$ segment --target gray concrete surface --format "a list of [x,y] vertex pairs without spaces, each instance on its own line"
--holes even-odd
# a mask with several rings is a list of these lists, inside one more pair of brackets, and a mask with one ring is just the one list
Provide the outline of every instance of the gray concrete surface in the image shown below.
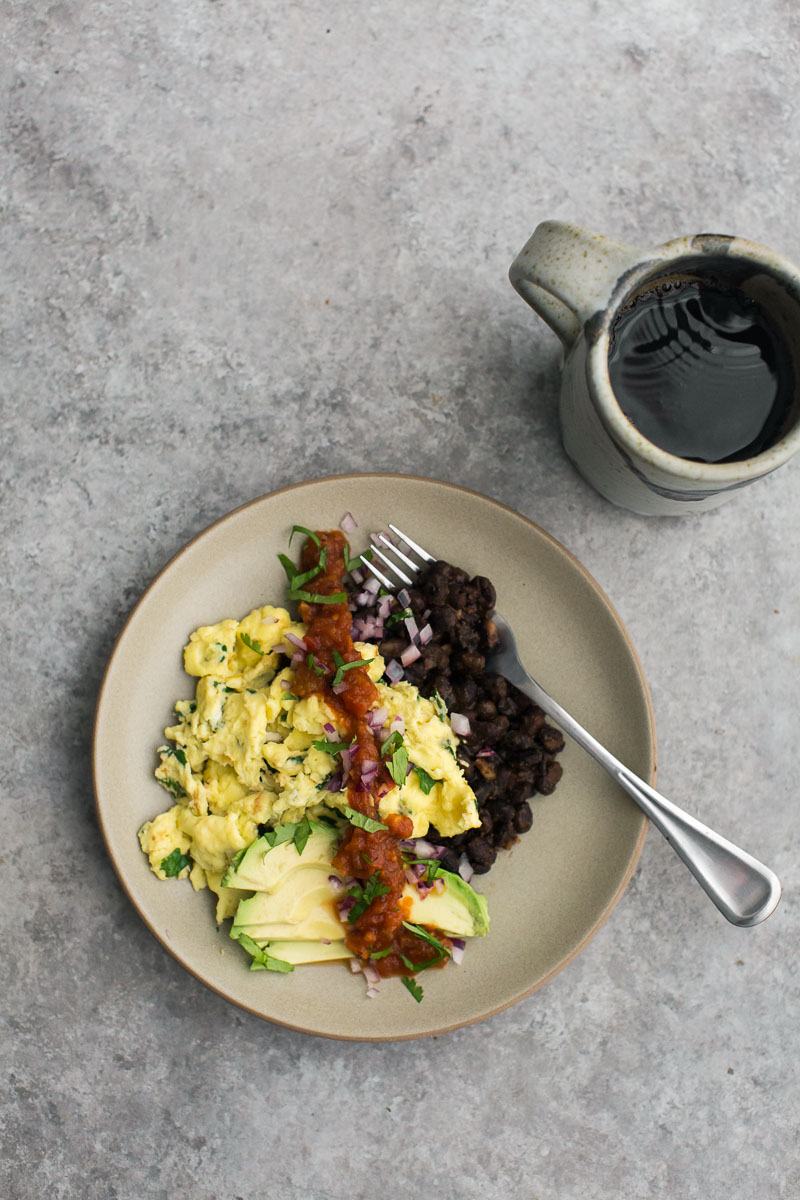
[[[798,1195],[797,783],[800,553],[800,464],[781,471],[717,513],[684,522],[637,519],[610,508],[575,476],[558,447],[556,343],[507,286],[507,264],[540,218],[566,217],[640,243],[705,229],[742,232],[799,258],[797,109],[800,17],[794,3],[642,4],[633,0],[404,3],[116,0],[2,0],[0,211],[2,638],[7,658],[2,744],[2,1197],[337,1200],[426,1194],[448,1200],[788,1200]],[[97,682],[122,618],[153,574],[188,537],[240,502],[288,481],[368,465],[463,481],[532,515],[577,553],[606,587],[629,624],[653,686],[664,789],[774,864],[786,882],[785,902],[768,926],[744,933],[725,926],[656,835],[618,912],[584,955],[539,995],[483,1025],[426,1043],[377,1047],[327,1043],[266,1026],[207,992],[161,951],[122,896],[95,829],[87,755]]]

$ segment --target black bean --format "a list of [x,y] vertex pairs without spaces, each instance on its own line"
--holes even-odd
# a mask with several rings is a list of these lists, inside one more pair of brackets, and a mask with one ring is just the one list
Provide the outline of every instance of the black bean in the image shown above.
[[470,840],[467,850],[469,860],[475,872],[479,874],[486,873],[491,867],[497,858],[497,851],[494,845],[487,839],[483,837],[475,837]]
[[559,729],[547,724],[542,724],[538,734],[538,740],[545,750],[551,753],[558,753],[563,749],[565,744],[563,735]]
[[530,805],[526,802],[517,808],[514,819],[515,826],[517,833],[522,834],[526,832],[531,828],[533,821],[533,815]]

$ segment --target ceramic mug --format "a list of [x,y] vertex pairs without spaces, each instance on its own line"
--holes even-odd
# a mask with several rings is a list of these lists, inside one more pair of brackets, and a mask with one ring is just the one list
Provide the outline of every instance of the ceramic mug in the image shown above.
[[583,477],[611,502],[644,515],[685,515],[717,507],[737,494],[738,490],[777,469],[800,448],[800,416],[796,399],[790,426],[776,443],[752,458],[711,464],[674,456],[647,440],[623,413],[611,386],[608,367],[610,337],[617,313],[636,289],[660,276],[726,263],[750,296],[764,300],[793,357],[795,379],[800,381],[800,271],[779,254],[763,246],[729,235],[703,234],[680,238],[643,251],[565,223],[548,221],[539,225],[509,270],[512,285],[561,338],[565,355],[560,403],[562,435],[565,451]]

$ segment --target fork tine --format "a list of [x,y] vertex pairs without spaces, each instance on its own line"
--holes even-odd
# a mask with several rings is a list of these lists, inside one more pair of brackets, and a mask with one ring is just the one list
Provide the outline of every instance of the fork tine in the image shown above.
[[370,559],[363,559],[363,567],[372,572],[372,573],[384,587],[390,591],[395,590],[396,584],[379,570]]
[[377,555],[386,566],[395,573],[402,583],[408,585],[412,584],[412,579],[397,565],[373,543],[372,550],[373,555]]
[[434,557],[424,550],[421,546],[393,524],[389,523],[389,529],[404,541],[409,548],[420,556],[424,561],[431,562],[436,561]]
[[419,566],[401,550],[396,546],[383,534],[379,534],[378,539],[393,551],[393,553],[415,574],[419,571]]

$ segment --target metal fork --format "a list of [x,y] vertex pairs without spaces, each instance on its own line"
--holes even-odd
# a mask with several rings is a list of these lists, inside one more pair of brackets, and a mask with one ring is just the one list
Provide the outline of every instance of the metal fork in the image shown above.
[[[605,748],[528,673],[519,658],[513,633],[507,621],[495,611],[493,619],[499,635],[498,644],[487,660],[487,669],[500,674],[529,697],[604,768],[658,828],[720,911],[732,924],[743,927],[756,925],[771,915],[779,903],[782,888],[778,877],[759,861],[675,805],[640,778]],[[411,586],[423,563],[433,562],[436,558],[395,525],[388,526],[403,549],[384,534],[373,535],[371,548],[373,557],[364,564],[383,586],[394,593],[399,584]],[[377,556],[385,570],[375,564]]]

